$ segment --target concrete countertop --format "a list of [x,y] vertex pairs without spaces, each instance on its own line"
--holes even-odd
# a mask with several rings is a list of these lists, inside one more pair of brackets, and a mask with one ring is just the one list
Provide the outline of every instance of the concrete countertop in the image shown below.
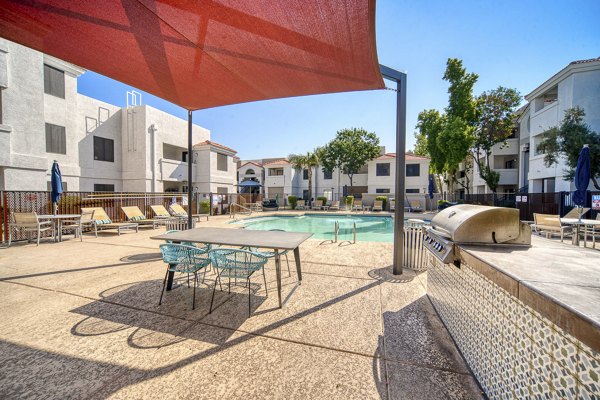
[[569,241],[562,243],[541,238],[533,235],[531,247],[488,246],[462,245],[458,249],[462,260],[533,309],[596,351],[600,352],[600,251],[572,246]]

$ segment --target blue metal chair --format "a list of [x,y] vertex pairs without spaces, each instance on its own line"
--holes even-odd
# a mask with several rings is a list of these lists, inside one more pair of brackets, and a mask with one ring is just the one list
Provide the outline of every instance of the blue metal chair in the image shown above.
[[[259,250],[258,248],[248,247],[242,247],[242,249],[251,251],[253,252],[261,255],[268,258],[275,258],[275,251],[263,250]],[[288,250],[283,250],[285,251],[279,251],[280,258],[281,256],[285,256],[286,261],[288,269],[288,277],[292,276],[291,275],[291,271],[288,256]],[[285,230],[279,229],[272,229],[268,231],[274,231],[285,232]]]
[[212,264],[216,271],[217,275],[215,279],[209,314],[212,310],[217,281],[222,291],[221,281],[221,277],[228,277],[228,292],[231,293],[231,278],[238,279],[245,279],[248,287],[248,305],[249,317],[251,313],[251,305],[250,278],[254,272],[262,269],[265,286],[265,291],[268,296],[266,277],[264,267],[268,260],[267,258],[260,254],[245,250],[237,249],[218,248],[208,251]]
[[188,274],[188,288],[189,286],[189,274],[194,273],[194,285],[192,309],[195,309],[195,293],[198,280],[197,272],[209,266],[211,261],[206,251],[196,247],[179,244],[163,244],[159,246],[164,261],[168,266],[163,283],[159,304],[161,306],[167,279],[169,272],[176,272]]
[[[204,243],[200,243],[196,244],[191,242],[180,242],[179,244],[200,248],[201,250],[208,251],[212,248],[211,244]],[[170,230],[165,232],[165,234],[171,233],[180,232],[179,230]],[[167,243],[173,243],[173,241],[171,240],[166,240]]]

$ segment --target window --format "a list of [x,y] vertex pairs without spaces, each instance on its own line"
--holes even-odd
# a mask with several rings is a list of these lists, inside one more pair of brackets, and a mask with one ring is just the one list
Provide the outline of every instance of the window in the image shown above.
[[465,171],[463,170],[462,169],[459,173],[459,178],[464,178],[466,175]]
[[366,164],[362,166],[357,173],[358,174],[368,174],[368,165]]
[[114,192],[114,188],[115,188],[114,184],[94,184],[94,191],[103,192]]
[[46,152],[49,153],[66,154],[66,134],[65,127],[47,123],[45,124],[46,138]]
[[376,176],[390,176],[390,163],[377,163],[376,166]]
[[419,193],[419,189],[406,189],[406,193]]
[[255,175],[255,171],[253,169],[250,169],[246,170],[246,175]]
[[183,162],[187,162],[187,157],[188,153],[189,152],[186,151],[182,152],[181,161]]
[[328,171],[326,170],[324,171],[323,172],[324,180],[331,180],[332,178],[332,171]]
[[306,188],[304,191],[303,189],[303,193],[302,198],[305,200],[309,200],[308,195],[308,191]]
[[44,93],[52,95],[61,98],[65,99],[65,85],[64,72],[60,70],[50,66],[44,64]]
[[94,160],[110,162],[114,162],[114,140],[100,137],[94,135]]
[[228,194],[228,188],[226,187],[217,187],[217,194]]
[[516,167],[516,160],[509,160],[505,161],[505,169],[515,169]]
[[420,176],[420,164],[406,164],[406,176]]
[[226,171],[228,170],[227,159],[228,159],[227,155],[223,154],[217,153],[217,170],[222,171]]
[[308,169],[304,169],[303,172],[303,180],[308,180],[309,178]]
[[269,172],[268,175],[271,176],[282,176],[283,174],[283,168],[269,168]]
[[390,193],[390,189],[376,189],[376,193],[388,194]]
[[[52,191],[52,185],[51,181],[47,181],[47,191]],[[67,182],[64,182],[63,180],[62,184],[63,188],[63,191],[67,192],[65,191],[69,190],[67,188]]]

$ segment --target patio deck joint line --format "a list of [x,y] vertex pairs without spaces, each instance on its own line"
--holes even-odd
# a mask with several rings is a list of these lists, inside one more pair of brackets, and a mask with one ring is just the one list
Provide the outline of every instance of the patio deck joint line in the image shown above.
[[387,353],[385,337],[385,324],[383,314],[384,314],[383,307],[383,299],[381,287],[382,287],[382,282],[380,281],[378,286],[379,298],[379,303],[380,323],[382,346],[383,350],[384,368],[385,383],[387,398],[391,399],[388,370],[387,365],[387,361],[386,357]]

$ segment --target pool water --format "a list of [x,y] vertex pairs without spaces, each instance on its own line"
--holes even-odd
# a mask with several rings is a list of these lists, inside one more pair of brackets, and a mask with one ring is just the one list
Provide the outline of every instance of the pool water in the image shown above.
[[313,238],[325,240],[333,240],[335,235],[335,221],[339,222],[339,228],[338,241],[353,240],[353,231],[354,223],[356,223],[357,235],[357,241],[382,242],[393,242],[393,231],[394,223],[392,218],[388,216],[365,216],[343,215],[304,215],[300,216],[281,216],[249,218],[235,223],[244,225],[245,229],[252,230],[269,230],[278,229],[293,232],[308,232],[313,233]]

